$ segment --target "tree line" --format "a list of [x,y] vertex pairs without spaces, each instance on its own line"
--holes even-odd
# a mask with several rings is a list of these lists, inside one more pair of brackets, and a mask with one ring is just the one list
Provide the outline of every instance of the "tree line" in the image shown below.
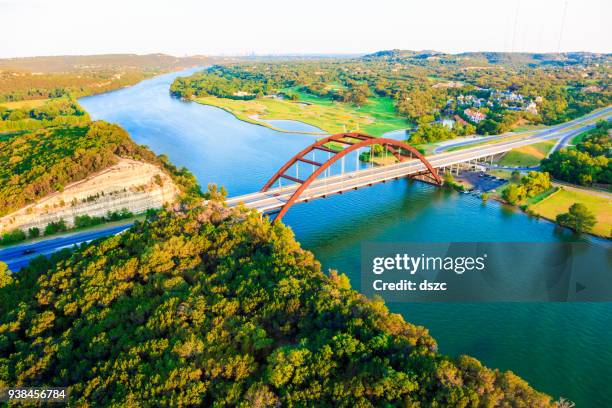
[[608,185],[612,184],[612,142],[609,134],[612,124],[608,121],[599,121],[594,129],[589,132],[574,148],[565,148],[555,152],[541,162],[541,169],[548,172],[557,179],[581,185],[590,185],[596,183]]
[[26,131],[55,126],[74,125],[84,124],[90,121],[90,118],[86,111],[73,99],[68,97],[62,97],[47,101],[42,106],[31,108],[26,105],[21,108],[8,108],[0,105],[0,132],[17,131]]

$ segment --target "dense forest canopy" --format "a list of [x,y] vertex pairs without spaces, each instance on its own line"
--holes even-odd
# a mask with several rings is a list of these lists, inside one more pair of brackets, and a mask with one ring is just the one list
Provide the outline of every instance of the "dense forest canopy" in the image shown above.
[[[443,117],[460,118],[459,123],[468,122],[480,134],[503,133],[525,123],[550,125],[570,120],[612,103],[610,81],[612,57],[604,54],[530,54],[470,53],[454,55],[431,52],[413,52],[396,50],[377,53],[358,58],[308,60],[300,61],[248,62],[215,66],[186,78],[177,78],[170,88],[172,93],[186,98],[208,96],[237,99],[251,99],[271,95],[293,99],[297,96],[290,90],[295,89],[335,101],[359,105],[367,104],[370,97],[392,97],[398,115],[419,126],[430,125]],[[439,130],[429,129],[423,133],[438,136],[422,137],[426,142],[440,140],[441,134]],[[450,137],[465,134],[463,129],[451,129]],[[477,111],[485,120],[472,117],[469,110]]]
[[455,54],[447,54],[440,52],[428,50],[418,51],[393,49],[395,50],[385,50],[366,55],[362,58],[367,59],[384,59],[394,61],[403,61],[409,59],[416,61],[421,60],[429,60],[434,59],[446,64],[455,64],[467,66],[472,66],[509,65],[518,67],[528,65],[534,66],[539,65],[554,65],[561,66],[586,64],[609,63],[610,54],[602,54],[587,52],[545,53],[503,52],[466,52]]
[[400,315],[390,313],[381,300],[369,301],[352,289],[346,277],[333,272],[326,276],[311,253],[302,250],[287,227],[262,221],[257,213],[228,209],[213,199],[206,205],[193,205],[160,212],[125,233],[82,246],[77,252],[64,251],[47,259],[41,257],[13,276],[0,272],[0,386],[69,386],[73,406],[132,406],[147,401],[163,406],[338,406],[473,407],[480,406],[553,407],[549,397],[535,391],[513,373],[488,369],[471,357],[448,358],[437,351],[436,344],[424,328],[405,322]]

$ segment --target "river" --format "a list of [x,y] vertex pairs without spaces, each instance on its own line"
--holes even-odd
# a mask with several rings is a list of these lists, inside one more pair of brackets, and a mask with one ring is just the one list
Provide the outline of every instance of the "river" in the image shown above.
[[[515,372],[536,388],[557,397],[562,396],[576,402],[577,407],[607,407],[612,406],[612,303],[429,303],[425,304],[389,304],[390,310],[402,314],[407,321],[426,326],[437,341],[442,352],[452,355],[470,354],[489,366]],[[548,222],[535,219],[494,202],[483,204],[480,199],[464,194],[446,191],[418,182],[399,180],[349,193],[292,207],[282,221],[292,228],[303,247],[313,251],[325,269],[332,268],[347,274],[357,289],[358,284],[361,243],[381,241],[484,241],[545,242],[571,239],[571,235]],[[221,109],[178,100],[169,96],[168,89],[174,77],[195,71],[189,70],[160,76],[121,90],[79,99],[93,118],[118,123],[126,129],[137,143],[146,144],[158,154],[165,153],[174,164],[186,167],[195,174],[202,186],[212,182],[225,186],[231,196],[257,191],[285,161],[314,140],[312,135],[279,132],[240,121]],[[275,124],[285,129],[304,132],[318,130],[302,123],[283,121]]]

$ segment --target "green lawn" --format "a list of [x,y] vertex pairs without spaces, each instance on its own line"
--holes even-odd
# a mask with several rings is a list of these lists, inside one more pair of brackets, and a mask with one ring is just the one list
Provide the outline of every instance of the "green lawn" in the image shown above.
[[551,148],[555,145],[555,141],[545,141],[511,150],[503,156],[501,160],[497,163],[502,166],[527,167],[537,166],[543,158],[545,158]]
[[[373,120],[369,123],[364,124],[360,130],[366,133],[378,136],[390,131],[407,128],[409,125],[404,118],[399,117],[395,110],[395,103],[391,98],[383,97],[372,97],[368,99],[368,103],[360,107],[353,105],[335,102],[328,98],[319,97],[299,90],[297,87],[283,89],[282,92],[287,93],[293,93],[299,95],[299,102],[303,102],[335,108],[341,107],[356,115],[366,116]],[[329,88],[340,88],[342,85],[335,83],[330,83]]]
[[533,130],[541,129],[547,127],[544,125],[539,124],[537,125],[520,125],[516,127],[515,127],[511,130],[516,133],[525,132]]
[[567,212],[570,206],[575,203],[582,203],[595,214],[597,221],[592,232],[597,235],[607,237],[611,237],[612,221],[612,196],[602,193],[594,192],[589,190],[563,186],[559,190],[540,201],[528,207],[531,212],[551,220],[555,220],[557,215],[563,213]]
[[305,93],[293,88],[286,88],[284,92],[298,93],[300,99],[296,101],[267,98],[245,101],[211,97],[205,97],[195,98],[197,102],[222,108],[232,113],[239,119],[252,123],[273,127],[256,119],[260,118],[266,120],[274,119],[297,120],[315,126],[329,133],[337,133],[353,131],[358,131],[378,136],[386,132],[405,128],[409,125],[404,119],[396,115],[393,99],[388,98],[374,97],[368,98],[368,103],[361,107],[354,105],[337,102]]

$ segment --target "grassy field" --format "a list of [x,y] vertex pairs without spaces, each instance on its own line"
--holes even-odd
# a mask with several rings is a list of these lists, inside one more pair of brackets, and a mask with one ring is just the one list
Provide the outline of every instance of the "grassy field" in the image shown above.
[[10,102],[0,102],[0,106],[11,110],[16,109],[20,109],[25,107],[30,108],[36,108],[41,106],[45,104],[49,99],[40,99],[36,100],[29,100]]
[[300,95],[300,100],[295,101],[267,98],[245,101],[211,97],[205,97],[195,98],[197,102],[222,108],[232,113],[241,120],[274,128],[274,127],[256,119],[260,118],[266,120],[279,119],[300,121],[317,127],[329,133],[336,133],[352,131],[358,131],[378,136],[389,131],[406,128],[408,125],[405,120],[396,115],[393,101],[389,98],[370,98],[367,104],[361,107],[353,105],[335,102],[328,98],[321,98],[291,89],[286,90]]
[[539,124],[537,125],[526,124],[524,125],[520,125],[513,128],[512,131],[516,133],[524,132],[541,129],[547,127],[544,125]]
[[555,141],[543,141],[543,142],[521,147],[510,151],[502,157],[502,159],[497,163],[503,166],[528,167],[537,166],[540,162],[545,157],[555,144]]
[[595,214],[597,221],[592,232],[597,235],[606,237],[610,237],[612,226],[612,195],[571,187],[563,186],[554,193],[540,201],[528,207],[530,211],[550,220],[554,220],[558,214],[567,212],[570,206],[575,203],[582,203]]

